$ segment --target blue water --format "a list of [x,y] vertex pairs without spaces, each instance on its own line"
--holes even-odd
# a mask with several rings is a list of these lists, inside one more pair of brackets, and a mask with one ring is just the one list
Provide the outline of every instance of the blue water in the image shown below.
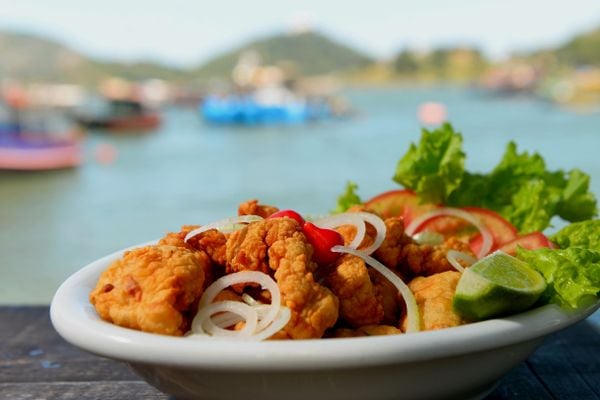
[[[508,140],[517,141],[519,149],[541,152],[551,169],[581,168],[592,176],[592,190],[600,196],[600,114],[577,114],[537,100],[494,97],[474,90],[451,88],[350,89],[345,96],[360,112],[352,119],[286,127],[244,128],[205,125],[193,109],[170,109],[165,111],[165,123],[160,130],[144,135],[120,136],[90,131],[86,143],[86,163],[77,170],[26,173],[0,172],[0,303],[48,303],[59,284],[69,275],[87,263],[115,250],[157,238],[183,224],[204,223],[235,214],[239,203],[249,198],[311,214],[324,213],[331,209],[348,179],[359,184],[363,198],[397,187],[391,180],[397,160],[421,134],[415,111],[424,101],[438,101],[447,105],[450,121],[463,133],[468,170],[488,171],[500,159]],[[107,165],[97,162],[96,151],[107,144],[115,147],[118,157],[114,163]]]

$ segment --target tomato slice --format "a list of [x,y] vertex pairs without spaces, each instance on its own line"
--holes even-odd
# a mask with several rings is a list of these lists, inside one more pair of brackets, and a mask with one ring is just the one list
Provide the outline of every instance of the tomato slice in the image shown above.
[[416,217],[437,207],[436,205],[430,204],[422,204],[414,191],[407,189],[398,189],[385,192],[378,195],[367,201],[365,204],[368,208],[380,214],[383,218],[396,217],[403,217],[406,227]]
[[[417,228],[416,232],[431,231],[442,234],[446,238],[453,236],[461,238],[469,242],[471,250],[477,255],[483,243],[481,235],[469,222],[457,217],[446,215],[430,218]],[[514,226],[500,215],[492,210],[476,207],[465,207],[461,209],[466,211],[480,221],[489,230],[492,237],[492,251],[497,249],[505,243],[512,241],[518,237],[518,231]]]
[[532,250],[540,248],[555,248],[554,244],[542,233],[537,231],[521,236],[509,242],[502,245],[499,249],[511,255],[516,255],[517,247],[522,247],[529,250]]
[[479,219],[489,230],[493,238],[495,247],[498,247],[517,238],[518,236],[518,232],[517,228],[499,214],[496,212],[488,209],[476,207],[464,207],[463,210],[467,211]]

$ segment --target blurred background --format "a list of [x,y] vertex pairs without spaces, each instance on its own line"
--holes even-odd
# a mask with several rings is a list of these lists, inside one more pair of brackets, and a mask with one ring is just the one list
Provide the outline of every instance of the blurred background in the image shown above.
[[118,249],[155,239],[186,224],[202,224],[236,214],[238,203],[251,198],[308,214],[324,214],[333,208],[348,179],[357,183],[364,199],[398,186],[391,179],[397,162],[424,126],[435,126],[448,119],[464,135],[468,169],[485,172],[498,162],[509,139],[517,142],[520,150],[541,152],[551,169],[579,168],[591,175],[594,194],[600,195],[600,7],[598,0],[477,2],[472,0],[406,2],[377,0],[355,4],[344,1],[283,2],[272,0],[245,2],[124,1],[108,0],[84,7],[76,0],[0,2],[0,304],[47,304],[62,280],[89,262]]

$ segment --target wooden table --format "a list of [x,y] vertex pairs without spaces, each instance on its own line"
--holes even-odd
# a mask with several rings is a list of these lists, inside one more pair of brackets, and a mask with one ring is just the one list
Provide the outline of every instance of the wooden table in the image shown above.
[[[74,347],[60,338],[51,325],[47,307],[6,307],[0,307],[0,399],[14,400],[53,399],[104,399],[169,399],[169,396],[161,393],[138,378],[125,364],[89,354]],[[489,400],[509,399],[513,400],[528,399],[600,399],[600,313],[596,313],[587,320],[552,336],[527,360],[502,379],[496,390],[489,396]]]

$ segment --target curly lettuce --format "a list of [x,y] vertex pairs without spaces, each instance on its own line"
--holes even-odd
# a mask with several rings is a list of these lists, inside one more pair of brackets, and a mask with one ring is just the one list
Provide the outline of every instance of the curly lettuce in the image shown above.
[[561,170],[549,171],[542,156],[536,153],[519,152],[514,142],[509,142],[501,160],[491,172],[486,174],[464,171],[465,154],[462,150],[462,135],[454,130],[450,124],[445,124],[434,131],[424,130],[418,145],[412,144],[407,152],[398,163],[394,180],[417,193],[423,202],[440,203],[456,207],[469,206],[476,206],[488,208],[498,212],[514,225],[522,233],[542,231],[548,227],[552,218],[558,216],[570,222],[580,221],[592,218],[597,215],[597,205],[595,197],[590,191],[589,176],[577,169],[566,172]]
[[348,210],[351,206],[360,204],[364,203],[362,201],[356,192],[358,188],[357,184],[349,180],[346,185],[345,191],[338,197],[337,206],[332,212],[335,213],[342,213]]
[[453,191],[459,187],[464,171],[464,164],[465,154],[462,150],[462,135],[454,130],[451,125],[447,123],[435,130],[429,131],[423,128],[421,140],[418,145],[412,144],[406,154],[399,160],[393,180],[408,188],[412,189],[418,193],[423,202],[434,203],[443,203]]
[[561,248],[580,247],[599,252],[600,254],[600,219],[594,219],[596,220],[591,220],[573,223],[565,227],[550,237],[553,242]]
[[541,273],[547,282],[547,288],[543,296],[543,301],[557,304],[563,307],[572,308],[578,308],[594,301],[600,293],[600,252],[581,247],[570,247],[566,249],[547,249],[527,250],[522,248],[518,249],[517,257],[527,262]]

